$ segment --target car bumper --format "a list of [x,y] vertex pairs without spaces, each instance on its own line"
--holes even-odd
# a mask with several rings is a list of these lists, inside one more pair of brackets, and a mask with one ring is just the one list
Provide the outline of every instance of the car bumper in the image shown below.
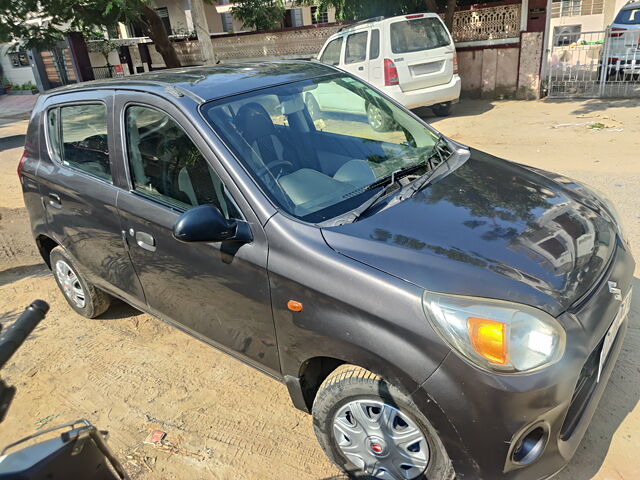
[[398,86],[382,87],[382,90],[388,95],[408,109],[435,105],[440,103],[451,102],[455,103],[459,100],[461,88],[461,81],[459,75],[453,75],[452,80],[446,84],[420,89],[405,92]]
[[[501,375],[484,372],[472,367],[451,351],[438,369],[414,394],[414,400],[434,425],[439,433],[459,478],[482,478],[518,480],[538,480],[550,477],[563,468],[574,454],[591,420],[613,369],[624,339],[628,320],[622,322],[598,380],[597,373],[604,338],[620,309],[621,303],[609,291],[608,281],[614,281],[629,298],[635,262],[621,244],[606,274],[598,285],[578,307],[561,315],[559,319],[567,331],[567,346],[562,360],[553,366],[528,375]],[[514,453],[523,437],[539,426],[541,432],[538,457],[526,464],[513,460]]]

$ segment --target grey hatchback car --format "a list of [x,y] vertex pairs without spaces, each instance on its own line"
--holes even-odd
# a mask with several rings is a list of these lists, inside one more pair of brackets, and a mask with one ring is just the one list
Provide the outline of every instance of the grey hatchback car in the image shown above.
[[[37,246],[73,310],[88,318],[99,317],[114,296],[183,330],[285,383],[295,407],[311,413],[319,445],[338,467],[353,476],[392,479],[447,478],[542,479],[560,470],[574,454],[599,402],[623,342],[634,263],[612,204],[588,187],[564,177],[503,160],[452,141],[371,86],[335,68],[312,62],[273,62],[174,70],[65,87],[40,96],[31,119],[19,172]],[[304,97],[313,90],[364,106],[362,113],[309,112]],[[366,105],[373,105],[386,116],[386,131],[373,130],[367,120]]]

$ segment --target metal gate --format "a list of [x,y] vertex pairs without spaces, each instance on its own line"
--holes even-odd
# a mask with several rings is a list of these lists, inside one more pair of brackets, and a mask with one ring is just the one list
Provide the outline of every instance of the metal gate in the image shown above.
[[594,97],[640,97],[640,30],[619,31],[609,28],[607,30],[590,32],[574,32],[569,30],[555,33],[553,35],[548,67],[548,94],[549,98]]

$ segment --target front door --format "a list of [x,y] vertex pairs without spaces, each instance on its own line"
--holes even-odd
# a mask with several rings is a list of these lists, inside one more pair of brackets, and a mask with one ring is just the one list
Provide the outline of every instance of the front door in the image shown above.
[[[235,200],[213,167],[217,161],[202,138],[182,113],[170,103],[149,95],[131,95],[123,93],[116,97],[116,111],[123,115],[120,122],[124,127],[122,142],[126,146],[122,159],[128,166],[131,190],[120,194],[117,205],[126,234],[132,260],[143,287],[149,308],[159,316],[203,339],[239,355],[268,373],[279,373],[279,364],[266,267],[267,257],[267,242],[260,223],[244,200],[235,192]],[[254,241],[244,244],[233,243],[189,244],[180,242],[173,237],[172,229],[181,212],[201,204],[214,204],[228,219],[235,218],[249,222]]]

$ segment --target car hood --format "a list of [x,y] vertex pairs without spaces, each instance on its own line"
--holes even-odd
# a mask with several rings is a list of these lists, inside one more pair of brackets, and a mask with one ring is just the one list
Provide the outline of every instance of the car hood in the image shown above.
[[615,226],[595,195],[583,186],[564,178],[509,162],[472,149],[468,161],[445,177],[409,198],[353,223],[321,229],[325,240],[332,249],[346,256],[432,291],[509,300],[531,305],[557,316],[587,292],[602,274],[615,247],[616,237]]

